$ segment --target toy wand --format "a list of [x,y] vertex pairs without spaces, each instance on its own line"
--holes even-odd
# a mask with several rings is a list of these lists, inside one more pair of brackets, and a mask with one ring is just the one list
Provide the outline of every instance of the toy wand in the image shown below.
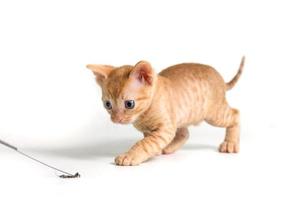
[[61,178],[79,178],[80,176],[80,174],[78,172],[75,174],[74,175],[70,173],[64,171],[52,166],[45,163],[29,155],[28,155],[21,151],[16,147],[0,139],[0,143],[5,146],[9,148],[14,150],[20,154],[24,156],[41,164],[55,170],[60,172],[64,174],[59,176]]

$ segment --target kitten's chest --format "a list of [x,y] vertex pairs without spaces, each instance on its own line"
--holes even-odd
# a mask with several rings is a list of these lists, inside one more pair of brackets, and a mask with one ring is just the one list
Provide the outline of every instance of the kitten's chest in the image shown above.
[[161,123],[160,124],[160,120],[154,120],[152,116],[147,115],[142,117],[141,117],[133,124],[136,129],[144,133],[150,133],[158,129]]
[[155,128],[153,128],[153,125],[151,125],[146,122],[142,120],[137,120],[133,125],[137,130],[144,133],[148,133],[152,132]]

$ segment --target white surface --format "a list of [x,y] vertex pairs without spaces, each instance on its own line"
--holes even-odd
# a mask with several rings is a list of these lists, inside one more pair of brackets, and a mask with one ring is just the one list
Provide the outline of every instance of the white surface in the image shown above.
[[[1,199],[130,199],[259,199],[299,199],[299,129],[298,125],[299,101],[299,52],[300,48],[299,7],[296,1],[266,1],[257,3],[251,1],[119,1],[0,1],[0,138],[14,144],[24,151],[62,169],[73,172],[80,171],[81,179],[63,180],[55,177],[53,172],[0,145],[0,177]],[[100,101],[100,92],[91,74],[85,67],[86,63],[123,64],[133,64],[142,59],[149,60],[157,71],[176,63],[189,61],[209,64],[215,67],[227,81],[234,77],[242,54],[246,55],[245,71],[236,87],[227,94],[231,105],[240,109],[242,114],[241,154],[235,155],[220,154],[215,150],[223,139],[225,130],[205,125],[190,128],[191,138],[183,149],[172,155],[158,157],[137,167],[118,167],[112,164],[114,156],[127,150],[141,135],[132,127],[112,124]]]

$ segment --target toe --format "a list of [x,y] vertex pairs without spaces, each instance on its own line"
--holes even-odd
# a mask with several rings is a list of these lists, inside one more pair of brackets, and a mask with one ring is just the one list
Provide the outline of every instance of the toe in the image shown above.
[[115,159],[115,163],[118,165],[123,165],[124,159],[125,158],[124,155],[119,155],[121,156],[117,156]]
[[131,164],[131,160],[130,157],[126,156],[125,156],[123,160],[123,161],[122,165],[127,166],[129,166]]
[[230,142],[224,141],[220,146],[219,148],[219,152],[224,153],[238,153],[239,151],[239,144],[236,142]]
[[226,146],[227,146],[225,142],[224,142],[220,145],[219,150],[220,152],[225,153],[226,151]]
[[233,153],[234,149],[234,143],[228,142],[227,145],[227,152],[229,153]]
[[234,153],[238,153],[239,151],[239,144],[236,144],[234,147]]

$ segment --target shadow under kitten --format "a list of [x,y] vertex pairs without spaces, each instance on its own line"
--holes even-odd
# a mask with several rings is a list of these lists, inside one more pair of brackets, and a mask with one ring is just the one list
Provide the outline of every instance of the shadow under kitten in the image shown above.
[[111,140],[98,140],[91,142],[85,141],[87,142],[79,143],[73,145],[57,147],[35,147],[25,148],[25,150],[35,153],[46,155],[61,157],[77,159],[88,159],[92,158],[111,157],[115,156],[129,148],[133,144],[136,142],[136,138],[129,139],[127,138],[121,138],[123,139]]

